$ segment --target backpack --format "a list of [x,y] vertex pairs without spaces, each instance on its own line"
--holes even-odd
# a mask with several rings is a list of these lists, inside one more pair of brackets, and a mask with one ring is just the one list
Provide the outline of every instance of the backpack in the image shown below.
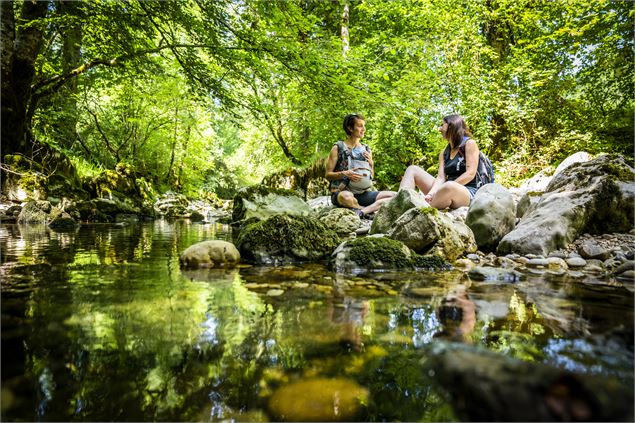
[[[493,183],[495,182],[494,167],[491,161],[483,152],[479,151],[479,160],[477,169],[476,176],[477,189],[481,187],[486,184]],[[465,159],[465,143],[469,138],[463,141],[459,147],[459,154]]]
[[355,182],[347,179],[344,189],[350,190],[353,194],[360,194],[366,192],[371,188],[373,183],[372,180],[370,164],[365,159],[361,160],[356,160],[343,141],[338,141],[337,143],[340,154],[342,152],[348,159],[348,169],[354,171],[362,176],[361,180]]

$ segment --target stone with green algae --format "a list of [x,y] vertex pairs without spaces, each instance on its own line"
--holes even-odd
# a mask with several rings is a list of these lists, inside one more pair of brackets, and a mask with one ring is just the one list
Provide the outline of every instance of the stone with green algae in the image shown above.
[[341,378],[313,378],[302,380],[285,385],[275,391],[269,399],[268,406],[271,416],[282,421],[347,421],[358,420],[361,416],[368,401],[369,391],[352,380]]

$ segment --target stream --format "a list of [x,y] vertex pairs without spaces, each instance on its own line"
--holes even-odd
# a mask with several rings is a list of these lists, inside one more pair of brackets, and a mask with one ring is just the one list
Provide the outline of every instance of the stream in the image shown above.
[[243,265],[231,270],[213,269],[182,271],[177,260],[182,250],[195,243],[212,239],[232,240],[232,228],[222,224],[159,220],[129,225],[87,224],[71,232],[56,232],[43,225],[0,224],[0,249],[2,366],[1,417],[3,421],[273,421],[281,419],[281,409],[320,396],[337,385],[364,395],[362,404],[347,404],[344,397],[338,410],[299,410],[285,416],[292,420],[328,419],[371,421],[457,421],[444,390],[421,367],[432,345],[441,342],[470,344],[523,360],[544,363],[568,370],[633,380],[633,293],[620,284],[589,275],[573,278],[567,275],[528,275],[518,283],[473,282],[460,269],[440,272],[388,272],[365,275],[336,275],[324,264],[271,267]]

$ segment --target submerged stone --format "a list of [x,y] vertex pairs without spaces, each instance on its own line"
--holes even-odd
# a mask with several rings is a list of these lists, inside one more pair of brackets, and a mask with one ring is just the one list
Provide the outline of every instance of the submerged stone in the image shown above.
[[179,257],[179,261],[182,267],[189,268],[234,267],[240,260],[240,254],[237,249],[233,244],[226,241],[218,240],[211,240],[198,243],[187,248]]
[[288,384],[275,391],[269,399],[269,411],[274,418],[283,421],[347,421],[356,420],[360,418],[369,397],[369,391],[352,380],[341,378],[313,378]]

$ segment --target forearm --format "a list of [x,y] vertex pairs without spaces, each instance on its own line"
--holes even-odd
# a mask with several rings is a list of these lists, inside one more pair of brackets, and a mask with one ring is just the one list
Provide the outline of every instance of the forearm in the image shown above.
[[335,180],[339,180],[350,176],[351,171],[347,170],[343,171],[333,171],[327,172],[325,176],[327,180],[331,181]]

